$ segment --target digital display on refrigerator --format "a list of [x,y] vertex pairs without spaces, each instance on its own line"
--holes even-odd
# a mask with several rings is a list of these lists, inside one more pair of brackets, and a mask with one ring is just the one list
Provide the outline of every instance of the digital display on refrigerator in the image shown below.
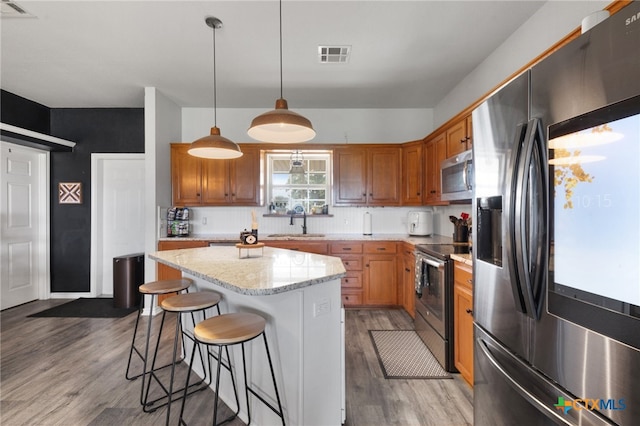
[[549,140],[550,177],[553,191],[551,195],[552,223],[551,246],[552,254],[552,274],[551,291],[627,315],[637,316],[640,304],[640,204],[640,99],[636,98],[574,119],[557,127],[563,130],[586,126],[576,131],[560,136],[554,135],[554,127],[550,127]]

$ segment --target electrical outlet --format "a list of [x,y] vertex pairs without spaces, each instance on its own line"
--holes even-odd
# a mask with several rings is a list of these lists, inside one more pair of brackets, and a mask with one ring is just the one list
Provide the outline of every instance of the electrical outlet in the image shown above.
[[207,217],[203,217],[202,220],[202,225],[206,225],[207,223]]
[[331,310],[331,304],[329,299],[325,298],[314,303],[314,317],[318,317],[319,316],[328,314]]

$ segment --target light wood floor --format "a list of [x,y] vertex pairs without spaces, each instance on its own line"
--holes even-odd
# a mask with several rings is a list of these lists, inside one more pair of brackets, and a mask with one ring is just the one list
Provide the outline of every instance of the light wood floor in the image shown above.
[[[28,425],[122,425],[157,425],[165,423],[166,410],[162,408],[153,413],[144,413],[139,405],[140,381],[125,381],[124,374],[135,316],[109,319],[69,318],[26,318],[31,314],[65,302],[65,300],[50,300],[31,303],[0,312],[0,424],[9,426]],[[402,310],[367,310],[346,310],[347,425],[434,425],[443,426],[472,424],[472,389],[456,374],[453,380],[390,380],[384,379],[368,333],[369,329],[412,329],[412,319]],[[212,420],[212,391],[206,390],[190,396],[187,402],[188,425],[209,424]],[[171,424],[177,424],[179,405],[173,405]],[[180,368],[178,381],[182,384],[186,368]],[[243,425],[239,419],[229,425]]]

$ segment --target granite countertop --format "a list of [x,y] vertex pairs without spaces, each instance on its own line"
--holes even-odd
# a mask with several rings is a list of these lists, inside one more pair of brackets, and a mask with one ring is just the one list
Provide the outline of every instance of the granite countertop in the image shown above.
[[473,266],[472,255],[473,254],[469,253],[467,254],[451,254],[450,257],[454,260],[459,261],[467,265]]
[[[375,234],[371,235],[353,234],[341,234],[333,233],[305,235],[301,234],[294,236],[275,236],[263,235],[259,233],[259,241],[303,241],[307,242],[318,241],[361,241],[365,242],[370,241],[394,241],[405,242],[416,245],[419,244],[451,244],[453,238],[439,235],[423,236],[411,236],[407,234]],[[159,241],[204,241],[224,243],[231,242],[239,242],[239,232],[234,234],[193,234],[187,237],[167,237],[159,238]]]
[[250,295],[268,295],[281,293],[341,278],[346,274],[341,258],[268,247],[248,249],[241,249],[231,246],[215,246],[210,247],[172,250],[154,252],[149,254],[150,258],[164,264],[241,294]]

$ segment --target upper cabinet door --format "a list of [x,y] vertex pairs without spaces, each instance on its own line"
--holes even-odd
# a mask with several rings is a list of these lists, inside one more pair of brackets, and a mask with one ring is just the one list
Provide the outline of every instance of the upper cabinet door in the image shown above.
[[366,205],[367,201],[367,188],[366,181],[367,177],[366,156],[366,149],[361,147],[337,148],[333,156],[334,179],[333,192],[334,204],[339,205]]
[[423,140],[403,146],[402,151],[402,205],[422,205],[423,201],[424,166],[423,145]]
[[372,148],[368,150],[367,199],[367,204],[371,206],[395,206],[400,205],[401,199],[401,147],[391,147],[389,148]]
[[229,182],[231,202],[235,205],[254,206],[260,205],[260,150],[256,148],[249,148],[240,146],[243,152],[243,156],[237,159],[229,160]]
[[472,130],[471,115],[468,115],[453,124],[446,130],[447,148],[447,158],[452,157],[461,152],[471,149],[472,145]]
[[202,205],[225,205],[230,203],[231,199],[229,184],[229,160],[213,159],[202,159],[202,179],[203,195],[201,199]]
[[201,201],[202,186],[201,176],[202,172],[201,165],[201,160],[188,154],[187,150],[191,144],[171,144],[171,166],[172,188],[172,196],[173,204],[177,206],[186,206],[199,205]]

